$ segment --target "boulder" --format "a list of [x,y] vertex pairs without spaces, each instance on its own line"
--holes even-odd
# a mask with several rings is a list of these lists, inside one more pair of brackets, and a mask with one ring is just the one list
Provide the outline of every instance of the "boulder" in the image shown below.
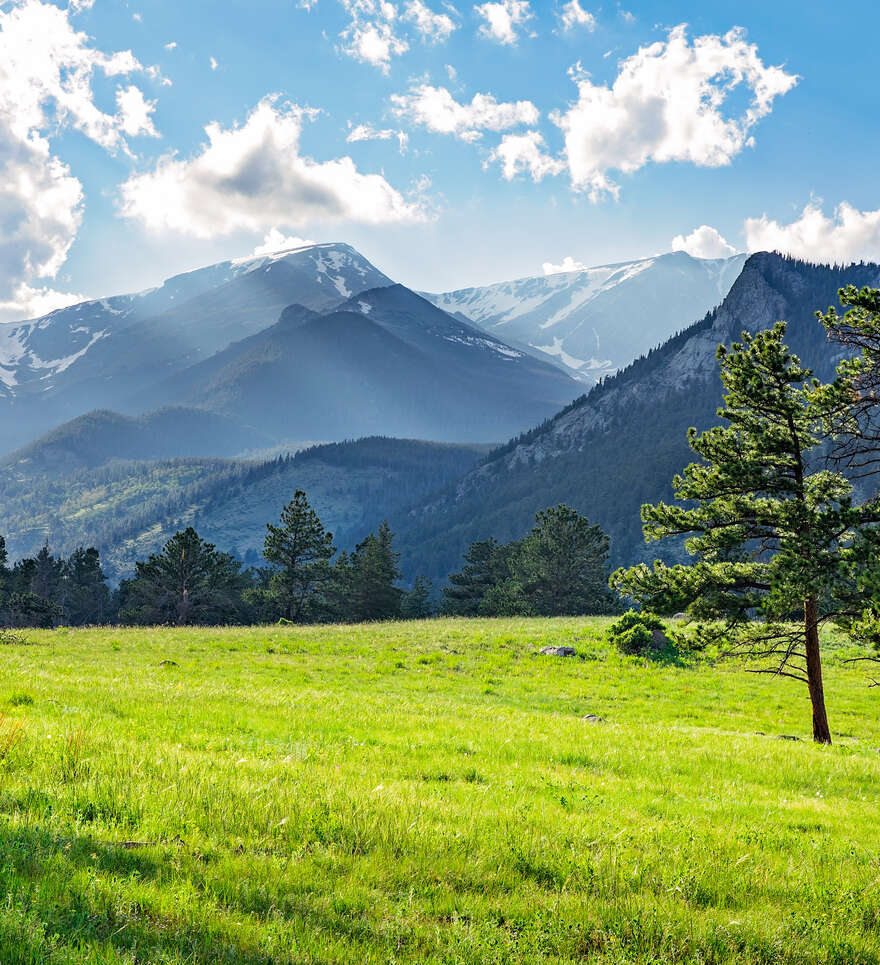
[[661,629],[656,628],[652,630],[652,641],[651,646],[653,650],[660,651],[665,650],[671,647],[671,642]]
[[574,648],[565,646],[545,646],[538,652],[542,655],[547,655],[565,657],[573,657],[577,654]]

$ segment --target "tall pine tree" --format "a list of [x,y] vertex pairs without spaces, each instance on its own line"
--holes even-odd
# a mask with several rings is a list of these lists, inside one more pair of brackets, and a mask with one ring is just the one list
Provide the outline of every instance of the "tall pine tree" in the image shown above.
[[[822,623],[840,616],[839,586],[849,553],[862,532],[869,532],[871,515],[852,503],[850,483],[840,474],[826,470],[820,447],[827,441],[827,412],[820,387],[784,345],[785,323],[779,323],[772,329],[753,336],[743,332],[743,343],[717,350],[726,394],[719,415],[726,424],[701,433],[691,429],[688,441],[700,459],[674,478],[675,495],[684,505],[645,505],[641,511],[647,541],[685,536],[687,550],[697,561],[688,565],[641,565],[614,573],[611,584],[649,609],[667,613],[684,609],[697,619],[702,634],[727,641],[732,651],[766,662],[758,670],[806,682],[812,706],[813,737],[816,742],[832,742],[825,704],[819,632]],[[800,628],[791,628],[793,619],[799,618]]]
[[282,509],[279,527],[268,523],[264,546],[264,558],[278,568],[270,584],[282,615],[287,619],[298,622],[306,618],[319,601],[315,599],[331,576],[329,562],[335,552],[332,533],[326,532],[318,515],[311,507],[304,491],[296,489],[293,500]]

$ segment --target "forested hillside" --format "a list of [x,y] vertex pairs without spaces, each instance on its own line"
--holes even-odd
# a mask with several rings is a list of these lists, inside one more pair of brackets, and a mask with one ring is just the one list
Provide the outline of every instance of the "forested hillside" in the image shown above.
[[19,466],[0,470],[0,513],[11,558],[32,555],[46,542],[55,553],[66,555],[81,544],[97,546],[111,580],[131,571],[135,560],[157,550],[178,529],[193,524],[205,538],[251,562],[259,562],[267,522],[274,521],[297,488],[303,488],[342,548],[351,546],[379,522],[465,474],[485,453],[487,448],[426,443],[376,437],[353,442],[318,446],[270,461],[183,459],[152,461],[116,460],[95,468],[81,467],[65,474],[35,473],[24,479]]
[[621,564],[660,554],[656,546],[644,546],[639,511],[641,504],[671,498],[671,477],[693,458],[685,436],[690,425],[703,429],[714,423],[721,395],[715,352],[718,344],[734,341],[743,330],[755,332],[783,319],[789,322],[788,343],[821,378],[831,378],[838,359],[814,313],[838,302],[837,293],[842,284],[873,285],[880,283],[880,266],[868,264],[839,267],[818,266],[772,254],[752,255],[721,307],[600,385],[541,426],[504,445],[441,497],[391,521],[399,534],[403,570],[408,573],[424,572],[436,581],[458,566],[462,554],[473,541],[493,536],[503,542],[524,535],[538,509],[564,502],[586,515],[611,536],[611,561]]

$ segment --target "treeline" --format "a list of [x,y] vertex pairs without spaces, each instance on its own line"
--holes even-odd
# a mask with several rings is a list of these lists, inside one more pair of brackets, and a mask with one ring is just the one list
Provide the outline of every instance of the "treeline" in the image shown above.
[[78,548],[67,560],[52,555],[47,545],[33,558],[23,559],[10,568],[4,541],[0,536],[0,626],[45,627],[117,623],[139,625],[190,625],[346,622],[426,618],[439,612],[460,615],[557,615],[613,612],[616,603],[607,586],[608,537],[585,518],[565,505],[539,512],[534,528],[524,539],[504,544],[491,540],[474,544],[466,555],[463,569],[452,575],[438,606],[430,581],[418,576],[408,592],[400,587],[399,555],[393,547],[394,535],[385,521],[350,552],[339,551],[302,490],[297,490],[292,501],[284,508],[278,525],[267,524],[263,553],[266,566],[246,568],[240,560],[201,538],[192,526],[173,535],[159,552],[136,564],[135,574],[110,592],[96,548]]

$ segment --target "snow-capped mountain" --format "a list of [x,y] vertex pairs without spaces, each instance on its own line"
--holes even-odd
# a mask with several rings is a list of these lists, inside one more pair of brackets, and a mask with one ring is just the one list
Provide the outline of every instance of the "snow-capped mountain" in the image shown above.
[[[65,372],[85,357],[94,346],[139,322],[179,310],[187,316],[187,325],[202,351],[215,352],[224,343],[215,318],[210,326],[195,326],[193,299],[234,282],[261,282],[260,288],[270,288],[280,280],[296,283],[297,301],[317,310],[326,309],[360,291],[393,283],[356,251],[346,244],[324,244],[296,248],[267,255],[228,261],[172,277],[158,287],[138,293],[87,301],[58,310],[37,319],[0,324],[0,396],[15,397],[27,392],[44,392],[52,388],[55,376]],[[231,337],[249,334],[274,321],[277,314],[267,320],[259,298],[251,300],[254,320],[236,318],[238,326]],[[223,298],[233,294],[224,288]],[[288,303],[283,295],[281,309]]]
[[698,319],[724,299],[745,263],[745,253],[724,259],[697,259],[681,251],[652,258],[549,275],[529,277],[483,287],[471,288],[424,296],[447,312],[463,316],[507,342],[524,344],[555,358],[589,385],[621,368],[667,338],[686,323]]
[[[362,291],[392,284],[391,280],[347,244],[323,244],[301,247],[264,256],[228,261],[173,277],[155,289],[80,303],[33,320],[0,324],[0,448],[9,448],[27,441],[53,425],[96,408],[132,410],[134,398],[141,402],[148,387],[218,352],[231,343],[275,324],[282,309],[294,302],[322,312]],[[151,407],[163,405],[163,399],[154,399]]]

